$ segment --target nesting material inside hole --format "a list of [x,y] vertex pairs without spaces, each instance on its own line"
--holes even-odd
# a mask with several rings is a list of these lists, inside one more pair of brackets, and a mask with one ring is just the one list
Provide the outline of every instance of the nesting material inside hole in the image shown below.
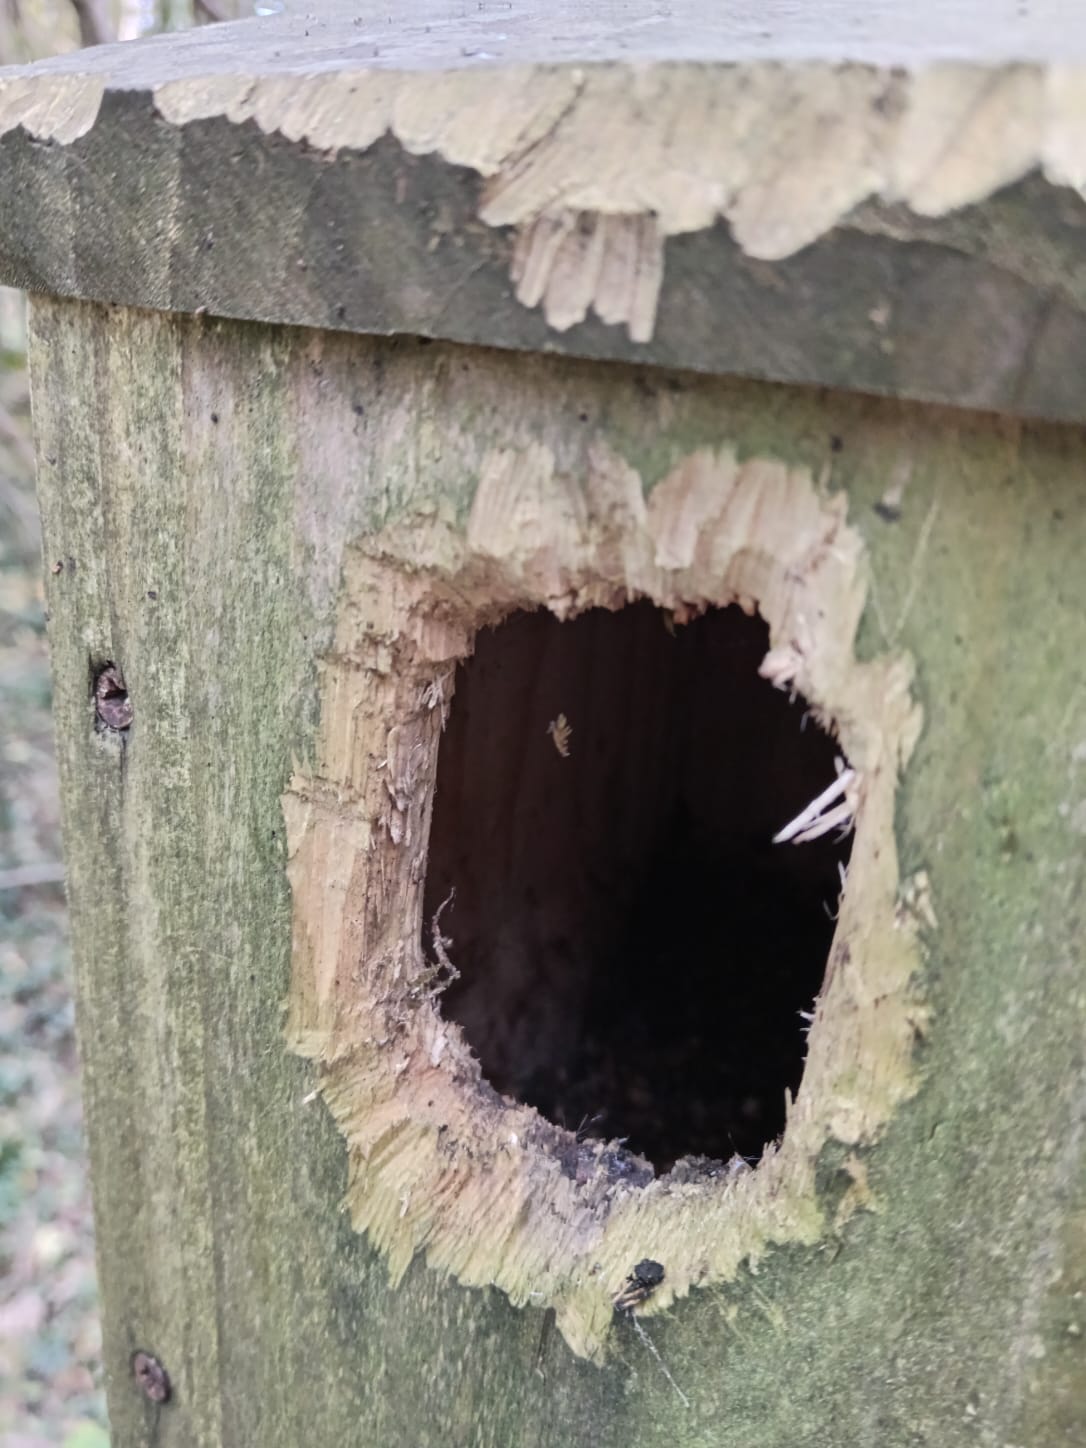
[[459,1023],[493,1087],[579,1134],[622,1139],[664,1172],[682,1157],[755,1158],[784,1128],[785,1092],[797,1090],[805,1059],[807,1019],[822,982],[850,840],[833,831],[805,844],[773,844],[773,837],[834,780],[838,749],[798,700],[757,674],[769,645],[766,624],[735,606],[712,609],[682,625],[650,602],[593,610],[565,623],[544,610],[517,613],[477,636],[473,655],[460,666],[448,725],[440,745],[424,906],[425,932],[442,901],[456,891],[440,922],[461,975],[442,998],[442,1013]]

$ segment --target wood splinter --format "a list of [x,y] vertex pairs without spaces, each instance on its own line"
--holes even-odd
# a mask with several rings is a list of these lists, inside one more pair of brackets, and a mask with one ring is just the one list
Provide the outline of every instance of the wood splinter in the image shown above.
[[[839,772],[836,780],[813,800],[806,808],[773,837],[773,844],[792,842],[797,844],[812,841],[837,828],[847,831],[851,826],[856,810],[858,787],[858,777],[855,770],[844,765],[844,761],[837,759],[836,765]],[[845,796],[836,807],[823,813],[840,796]]]
[[569,758],[569,741],[573,730],[563,712],[558,714],[557,718],[548,723],[547,732],[552,738],[556,749],[561,757]]

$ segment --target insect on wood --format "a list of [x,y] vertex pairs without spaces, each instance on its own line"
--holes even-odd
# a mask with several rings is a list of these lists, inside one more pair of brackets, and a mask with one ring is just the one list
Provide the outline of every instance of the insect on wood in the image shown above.
[[646,1301],[665,1278],[665,1268],[658,1262],[648,1258],[640,1260],[627,1277],[623,1286],[613,1299],[614,1310],[618,1313],[632,1314],[633,1309]]

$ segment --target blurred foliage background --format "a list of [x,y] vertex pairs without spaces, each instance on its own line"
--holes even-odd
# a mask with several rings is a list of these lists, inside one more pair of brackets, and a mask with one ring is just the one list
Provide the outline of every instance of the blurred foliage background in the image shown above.
[[87,45],[134,39],[147,34],[187,28],[196,24],[239,18],[261,8],[282,9],[274,0],[255,5],[249,0],[0,0],[0,65],[20,64]]
[[[106,1448],[108,1437],[101,1379],[93,1235],[81,1120],[43,602],[41,544],[35,498],[29,391],[25,363],[25,298],[0,287],[0,1445],[4,1448]],[[109,0],[0,0],[0,66],[18,64],[79,47],[282,8],[271,0]],[[0,205],[18,206],[18,196],[3,196]]]
[[18,293],[0,292],[0,1440],[9,1448],[51,1443],[77,1444],[104,1421],[98,1372],[98,1330],[91,1219],[82,1142],[50,707],[50,686],[44,630],[38,524],[34,497],[28,390],[24,363],[23,299]]

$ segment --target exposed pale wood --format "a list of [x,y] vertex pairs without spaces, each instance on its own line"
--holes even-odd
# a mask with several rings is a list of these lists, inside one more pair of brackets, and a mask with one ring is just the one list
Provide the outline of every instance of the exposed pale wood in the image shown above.
[[754,24],[705,4],[585,6],[472,10],[450,0],[426,0],[390,17],[377,5],[273,16],[0,72],[0,189],[20,204],[0,209],[0,277],[27,288],[142,306],[377,333],[397,332],[870,390],[1063,419],[1086,416],[1078,377],[1086,366],[1086,282],[1081,257],[1086,30],[1077,12],[1053,26],[1032,6],[996,21],[980,0],[940,8],[923,27],[903,27],[896,7],[837,6],[829,23],[793,5]]
[[[680,454],[645,502],[646,478],[600,436],[583,458],[581,476],[556,466],[564,415],[557,411],[532,443],[462,434],[453,408],[442,431],[445,466],[479,478],[463,530],[451,528],[444,510],[427,526],[409,492],[389,522],[347,560],[334,651],[323,667],[318,765],[297,771],[285,802],[296,941],[288,1032],[297,1049],[327,1065],[325,1093],[350,1148],[349,1202],[353,1221],[379,1244],[398,1280],[417,1251],[468,1284],[498,1286],[516,1303],[555,1308],[559,1328],[577,1353],[599,1359],[612,1333],[612,1296],[636,1260],[667,1258],[669,1275],[653,1306],[727,1278],[775,1242],[810,1242],[819,1234],[816,1164],[830,1140],[851,1148],[876,1138],[896,1105],[916,1090],[910,1057],[927,1013],[911,987],[920,963],[910,916],[898,910],[893,791],[920,728],[905,661],[890,656],[858,665],[851,651],[864,600],[862,542],[845,520],[845,497],[823,498],[808,471],[761,457],[739,464],[731,447]],[[515,608],[549,607],[559,617],[640,597],[683,614],[708,604],[760,609],[770,628],[764,676],[803,695],[859,770],[857,834],[831,958],[808,1044],[808,1065],[780,1151],[768,1151],[759,1172],[695,1183],[646,1182],[616,1166],[602,1146],[570,1172],[564,1162],[576,1146],[540,1130],[536,1113],[495,1103],[458,1031],[447,1027],[428,988],[433,974],[420,949],[425,855],[440,733],[456,661],[471,651],[474,629]],[[388,401],[378,425],[392,437],[414,425]],[[514,437],[526,414],[510,401]],[[462,406],[477,408],[481,399],[465,389]]]
[[[1080,665],[1086,530],[1079,431],[683,376],[40,301],[33,308],[34,390],[47,556],[75,560],[47,581],[90,1141],[95,1177],[111,1417],[115,1444],[410,1445],[825,1445],[911,1442],[1065,1445],[1086,1421],[1081,1366],[1084,1183],[1083,926],[1086,757]],[[286,1051],[281,1008],[290,984],[291,909],[281,800],[293,775],[327,763],[319,728],[354,568],[380,540],[438,537],[466,551],[497,539],[493,459],[521,459],[506,477],[530,489],[539,457],[558,459],[531,526],[562,556],[595,506],[602,458],[638,477],[658,510],[691,458],[733,455],[826,480],[865,556],[870,588],[856,647],[862,661],[911,654],[926,719],[895,806],[902,928],[922,923],[925,1032],[912,1063],[920,1084],[857,1149],[827,1144],[816,1163],[807,1237],[671,1304],[647,1323],[660,1363],[626,1323],[616,1323],[602,1367],[576,1359],[535,1309],[411,1260],[401,1281],[339,1211],[347,1181],[343,1142],[318,1098],[315,1069]],[[91,666],[108,658],[122,667],[135,712],[126,740],[94,730]],[[148,1405],[127,1373],[134,1348],[160,1356],[176,1389],[168,1406]],[[681,556],[686,533],[672,529],[666,546]],[[378,762],[357,758],[360,788]]]

